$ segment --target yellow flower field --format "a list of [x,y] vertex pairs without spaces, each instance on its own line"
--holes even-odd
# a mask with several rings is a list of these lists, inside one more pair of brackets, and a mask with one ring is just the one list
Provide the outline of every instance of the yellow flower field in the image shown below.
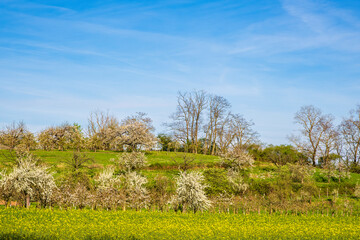
[[76,210],[60,210],[16,209],[0,209],[0,239],[360,239],[360,218],[356,216],[346,216],[304,215],[300,216],[288,215],[269,215],[265,214],[259,215],[249,215],[218,213],[195,213],[155,212]]

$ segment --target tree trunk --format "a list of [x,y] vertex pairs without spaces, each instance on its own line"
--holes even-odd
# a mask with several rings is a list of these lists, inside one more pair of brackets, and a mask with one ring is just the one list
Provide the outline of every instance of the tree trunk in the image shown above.
[[30,207],[30,195],[28,194],[27,193],[25,203],[25,207],[28,208]]

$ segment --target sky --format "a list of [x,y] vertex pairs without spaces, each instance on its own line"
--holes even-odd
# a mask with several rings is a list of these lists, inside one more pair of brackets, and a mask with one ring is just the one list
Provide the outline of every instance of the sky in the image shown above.
[[138,112],[145,112],[153,119],[157,134],[166,130],[162,123],[170,121],[168,116],[175,111],[178,91],[203,90],[226,98],[232,103],[232,112],[242,114],[245,118],[254,122],[254,128],[260,135],[261,141],[268,144],[287,144],[289,135],[298,130],[293,118],[301,106],[313,104],[324,112],[333,114],[338,122],[360,103],[360,1],[348,0],[277,0],[189,1],[184,0],[164,1],[78,1],[74,0],[44,1],[22,1],[0,0],[0,129],[15,121],[24,121],[30,130],[37,131],[66,122],[76,122],[86,127],[89,113],[98,110],[108,111],[120,119]]

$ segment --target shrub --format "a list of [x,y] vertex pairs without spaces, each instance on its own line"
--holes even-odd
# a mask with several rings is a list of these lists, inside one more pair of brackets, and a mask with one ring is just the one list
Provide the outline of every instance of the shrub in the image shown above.
[[95,181],[97,182],[99,190],[100,189],[107,189],[115,187],[115,186],[121,182],[120,178],[118,177],[114,177],[114,170],[115,170],[113,166],[109,166],[103,170],[99,175],[99,176]]
[[203,174],[204,174],[205,181],[207,185],[207,186],[205,190],[207,195],[215,195],[219,194],[230,193],[232,190],[229,183],[226,172],[224,169],[218,169],[214,168],[216,169],[206,169]]
[[247,167],[252,167],[254,163],[254,161],[253,157],[249,154],[243,151],[233,151],[221,156],[222,164],[225,168],[227,168],[231,169],[235,171],[239,171],[242,170]]
[[170,195],[169,190],[171,190],[172,186],[173,185],[171,181],[168,177],[161,175],[157,175],[154,179],[154,184],[152,185],[151,192],[151,200],[152,204],[157,205],[162,211],[165,206],[166,206],[168,201],[169,201]]
[[146,166],[147,164],[147,159],[144,153],[140,152],[132,152],[128,153],[126,152],[118,156],[118,159],[110,159],[113,161],[117,163],[121,169],[123,169],[127,171],[133,171],[138,170]]
[[360,174],[360,165],[356,164],[352,164],[350,168],[350,172]]
[[360,185],[357,183],[355,187],[354,194],[355,197],[360,198]]
[[271,191],[272,190],[271,183],[267,181],[262,180],[260,181],[255,181],[253,180],[250,185],[249,189],[253,192],[257,193],[261,195],[268,195]]
[[312,171],[311,166],[306,165],[294,164],[289,164],[288,166],[289,172],[291,176],[292,181],[297,182],[303,183],[310,180],[310,175],[311,177]]
[[145,187],[144,185],[147,183],[147,179],[144,177],[135,172],[127,172],[124,176],[124,188],[126,193],[127,199],[128,204],[130,208],[138,209],[142,208],[146,208],[148,205],[149,199],[148,192]]
[[230,185],[235,193],[235,194],[239,194],[243,193],[247,190],[249,186],[248,184],[244,182],[244,179],[239,171],[237,171],[229,170],[227,176],[228,174],[228,180],[230,184]]
[[176,210],[180,210],[182,211],[186,209],[192,210],[194,213],[200,210],[207,210],[211,205],[210,201],[205,194],[205,190],[206,186],[202,184],[204,178],[202,174],[198,172],[193,172],[189,173],[185,172],[180,172],[180,174],[177,178],[177,185],[176,194],[170,202]]

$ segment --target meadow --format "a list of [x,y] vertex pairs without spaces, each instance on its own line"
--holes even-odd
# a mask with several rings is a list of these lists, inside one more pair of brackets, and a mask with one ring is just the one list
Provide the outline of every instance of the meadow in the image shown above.
[[[195,214],[190,211],[183,212],[171,210],[167,205],[160,211],[156,204],[147,209],[134,210],[129,208],[124,212],[121,207],[110,210],[99,208],[93,210],[88,207],[81,209],[75,206],[64,208],[55,204],[50,208],[40,209],[37,203],[33,202],[30,209],[15,207],[6,208],[0,205],[0,239],[360,239],[360,234],[360,200],[352,195],[354,187],[360,178],[360,174],[352,173],[350,178],[344,179],[340,182],[333,180],[329,183],[320,177],[319,169],[315,169],[310,180],[318,191],[309,199],[300,199],[302,189],[309,186],[294,182],[283,176],[281,170],[271,163],[256,161],[253,167],[245,172],[249,188],[245,195],[238,195],[229,203],[222,202],[221,197],[224,190],[230,190],[223,181],[227,171],[221,166],[221,158],[214,156],[187,153],[187,158],[193,160],[189,164],[189,171],[201,171],[205,176],[207,192],[214,204],[208,211],[200,211]],[[140,173],[148,179],[146,187],[152,194],[156,193],[158,186],[155,178],[160,175],[168,177],[170,186],[163,193],[170,195],[174,193],[174,181],[179,172],[185,153],[159,152],[146,152],[148,164]],[[66,159],[71,159],[74,151],[47,151],[37,150],[31,152],[41,159],[41,164],[47,165],[57,181],[67,177],[72,171],[66,164]],[[102,170],[108,165],[114,164],[111,159],[122,153],[111,151],[86,152],[94,161],[85,164],[82,170],[94,185],[94,180]],[[6,150],[0,150],[0,168],[9,170],[13,164]],[[332,190],[337,190],[335,195]]]
[[219,213],[200,212],[196,214],[190,213],[135,211],[75,210],[25,209],[0,209],[0,239],[360,239],[360,218],[355,216],[298,215],[252,214],[248,215]]

